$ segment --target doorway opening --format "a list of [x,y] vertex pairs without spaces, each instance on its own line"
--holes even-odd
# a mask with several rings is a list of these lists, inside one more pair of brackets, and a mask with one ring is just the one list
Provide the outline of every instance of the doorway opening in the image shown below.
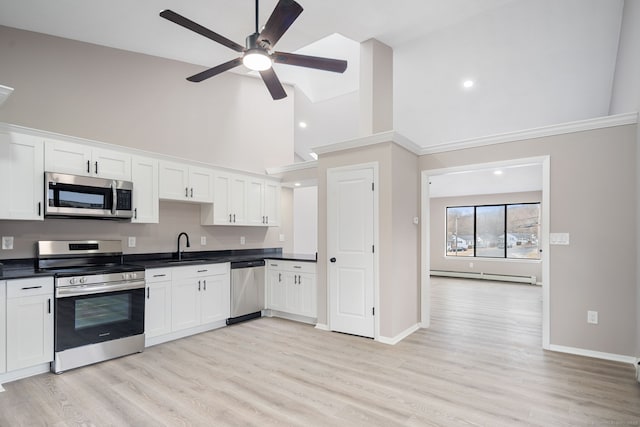
[[[437,202],[449,197],[453,200],[465,200],[465,196],[488,194],[515,194],[527,192],[539,192],[540,212],[540,229],[536,244],[540,253],[539,265],[540,277],[536,281],[542,285],[542,348],[548,349],[550,344],[549,315],[549,291],[550,287],[549,276],[549,213],[550,159],[548,155],[540,157],[517,159],[506,161],[475,164],[423,171],[421,175],[421,197],[422,217],[421,240],[421,327],[429,327],[432,313],[431,280],[431,271],[435,265],[434,259],[439,260],[447,258],[446,235],[446,222],[444,213],[441,226],[432,226],[432,208],[437,207]],[[469,270],[485,259],[471,257],[467,258],[456,258],[455,262],[464,262]],[[502,182],[485,178],[498,176],[497,170],[503,172]],[[507,259],[505,263],[510,264],[509,268],[517,268],[516,263]],[[528,182],[524,175],[531,174]],[[441,242],[443,244],[435,246],[434,242]],[[456,245],[461,240],[456,236]]]

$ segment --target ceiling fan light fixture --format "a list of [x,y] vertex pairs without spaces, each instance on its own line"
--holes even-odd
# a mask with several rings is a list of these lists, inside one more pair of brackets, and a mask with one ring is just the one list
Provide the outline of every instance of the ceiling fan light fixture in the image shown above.
[[264,50],[258,49],[248,49],[242,59],[244,66],[253,71],[263,71],[271,68],[272,64],[271,58],[269,56]]

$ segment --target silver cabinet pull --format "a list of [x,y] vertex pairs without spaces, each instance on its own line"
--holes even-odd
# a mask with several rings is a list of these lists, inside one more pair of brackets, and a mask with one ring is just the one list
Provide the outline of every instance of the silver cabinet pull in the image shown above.
[[185,197],[188,197],[188,187],[185,187]]
[[193,198],[193,186],[190,191],[190,197]]
[[148,286],[147,291],[147,299],[151,298],[150,297],[150,289]]
[[98,172],[98,163],[96,160],[95,165],[95,173],[97,176]]
[[199,279],[198,284],[198,291],[201,291],[201,282]]
[[166,277],[166,274],[154,274],[153,276],[154,278],[157,277]]
[[41,286],[32,286],[30,287],[23,287],[20,289],[24,290],[39,289],[43,287]]
[[204,290],[205,292],[206,290],[206,280],[203,280]]
[[233,215],[229,214],[229,221],[231,224],[232,220],[232,216]]
[[87,173],[90,173],[90,162],[91,161],[87,160]]

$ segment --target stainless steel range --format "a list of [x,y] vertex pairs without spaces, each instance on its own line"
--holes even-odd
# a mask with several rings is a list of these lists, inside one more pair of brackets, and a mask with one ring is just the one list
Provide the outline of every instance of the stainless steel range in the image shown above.
[[38,241],[37,246],[37,267],[39,271],[50,271],[54,273],[55,281],[54,342],[55,354],[51,369],[56,373],[144,350],[145,271],[141,267],[122,263],[122,243],[118,240],[89,240],[85,241]]

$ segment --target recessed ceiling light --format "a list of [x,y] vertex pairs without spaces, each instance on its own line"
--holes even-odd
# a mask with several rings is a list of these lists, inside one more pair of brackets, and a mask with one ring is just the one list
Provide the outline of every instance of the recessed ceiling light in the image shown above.
[[474,86],[474,81],[470,80],[465,80],[463,83],[463,87],[467,89],[468,89]]
[[492,173],[494,173],[494,175],[502,175],[503,173],[503,171],[501,170],[496,170]]
[[295,187],[300,187],[301,185],[301,183],[299,182],[297,182],[295,183],[294,184]]
[[307,127],[307,123],[303,121],[300,121],[299,123],[299,127],[301,128],[305,128]]

